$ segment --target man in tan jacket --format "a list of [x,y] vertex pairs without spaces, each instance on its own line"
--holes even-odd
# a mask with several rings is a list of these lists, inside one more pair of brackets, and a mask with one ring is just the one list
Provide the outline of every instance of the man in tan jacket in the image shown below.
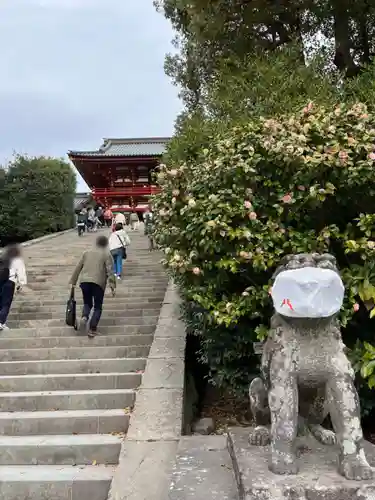
[[108,242],[108,238],[104,236],[97,237],[95,248],[84,252],[73,273],[69,283],[75,288],[80,277],[80,287],[82,291],[84,304],[80,324],[80,331],[84,332],[86,331],[92,309],[93,311],[89,325],[89,330],[88,337],[94,337],[97,333],[97,328],[101,317],[105,290],[108,281],[113,291],[115,290],[116,282],[113,272],[113,259],[109,251]]

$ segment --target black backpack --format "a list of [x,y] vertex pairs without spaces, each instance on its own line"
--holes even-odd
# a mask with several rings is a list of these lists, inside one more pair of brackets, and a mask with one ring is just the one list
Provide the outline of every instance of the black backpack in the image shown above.
[[8,281],[10,276],[10,264],[9,259],[8,259],[4,256],[0,256],[0,283]]

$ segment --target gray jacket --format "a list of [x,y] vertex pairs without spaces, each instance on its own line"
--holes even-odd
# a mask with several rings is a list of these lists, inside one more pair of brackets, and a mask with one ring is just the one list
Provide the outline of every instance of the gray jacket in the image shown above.
[[93,249],[84,252],[73,273],[70,282],[71,285],[75,286],[80,278],[80,283],[95,283],[105,290],[108,278],[113,277],[113,259],[111,255],[107,250],[103,250],[98,248]]

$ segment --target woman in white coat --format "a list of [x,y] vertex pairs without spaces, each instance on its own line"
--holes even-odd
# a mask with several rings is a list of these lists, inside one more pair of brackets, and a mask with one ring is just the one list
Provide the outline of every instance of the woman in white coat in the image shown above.
[[1,259],[0,273],[2,277],[0,279],[0,331],[8,330],[6,323],[11,307],[13,300],[15,291],[20,291],[23,286],[27,285],[27,275],[24,261],[22,257],[20,246],[9,246],[6,250]]
[[123,261],[126,257],[126,250],[130,243],[130,239],[126,231],[121,223],[117,223],[115,227],[115,231],[110,235],[109,240],[109,248],[114,261],[114,273],[117,279],[121,279],[122,272],[123,266]]

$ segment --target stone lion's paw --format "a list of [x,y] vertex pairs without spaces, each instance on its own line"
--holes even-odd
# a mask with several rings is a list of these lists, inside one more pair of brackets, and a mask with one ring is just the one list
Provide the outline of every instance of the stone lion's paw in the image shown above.
[[270,432],[268,428],[264,426],[256,426],[252,431],[249,436],[249,443],[254,446],[267,446],[270,442]]
[[366,460],[359,455],[351,455],[343,458],[340,462],[339,471],[346,479],[351,480],[369,480],[375,477],[375,470],[368,464]]
[[310,426],[310,431],[317,441],[324,445],[333,445],[337,442],[335,433],[333,431],[326,429],[323,427],[319,425],[312,425],[314,426]]

